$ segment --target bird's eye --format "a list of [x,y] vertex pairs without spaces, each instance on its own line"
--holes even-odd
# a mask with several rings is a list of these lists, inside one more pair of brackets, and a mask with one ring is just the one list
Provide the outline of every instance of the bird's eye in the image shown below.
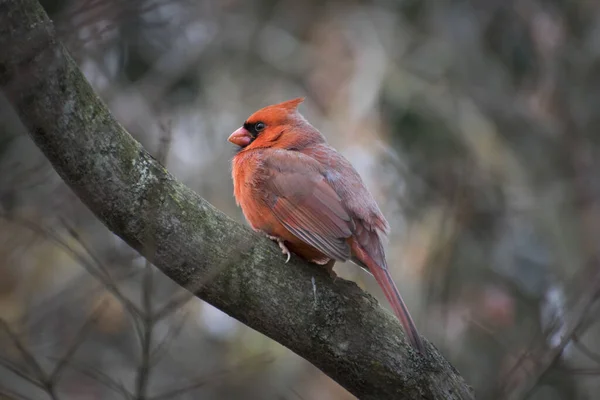
[[254,127],[256,132],[259,132],[265,129],[265,124],[261,122],[257,122]]

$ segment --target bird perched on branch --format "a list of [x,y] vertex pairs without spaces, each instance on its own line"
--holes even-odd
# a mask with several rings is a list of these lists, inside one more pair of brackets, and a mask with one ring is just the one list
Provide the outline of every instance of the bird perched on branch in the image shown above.
[[389,230],[389,226],[374,199],[353,167],[345,158],[327,143],[323,135],[298,112],[297,107],[304,99],[298,98],[260,109],[249,117],[240,128],[231,134],[228,140],[241,148],[232,161],[232,172],[235,198],[252,228],[265,234],[277,242],[289,261],[290,251],[311,262],[327,266],[330,271],[336,261],[352,261],[371,272],[380,286],[404,328],[410,343],[422,353],[424,346],[406,306],[391,276],[387,265],[382,242]]

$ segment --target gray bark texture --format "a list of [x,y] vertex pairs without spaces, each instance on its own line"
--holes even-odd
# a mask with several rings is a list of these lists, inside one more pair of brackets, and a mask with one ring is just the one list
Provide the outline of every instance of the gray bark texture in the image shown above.
[[36,0],[0,0],[0,87],[34,140],[66,183],[109,229],[157,266],[170,279],[236,319],[275,340],[309,361],[360,399],[472,399],[473,394],[460,375],[431,344],[427,344],[428,356],[420,357],[407,343],[401,328],[392,314],[383,310],[376,301],[353,283],[339,279],[334,282],[324,270],[294,257],[286,266],[278,246],[230,219],[174,178],[125,131],[94,92],[74,61],[56,37],[52,23]]

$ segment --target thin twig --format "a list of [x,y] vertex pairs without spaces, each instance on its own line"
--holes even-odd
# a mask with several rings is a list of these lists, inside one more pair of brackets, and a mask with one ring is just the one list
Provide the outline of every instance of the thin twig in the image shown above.
[[0,325],[8,335],[25,362],[33,371],[36,376],[37,380],[41,383],[43,388],[48,394],[52,400],[57,400],[58,398],[55,391],[54,384],[33,355],[13,332],[7,322],[0,318]]
[[77,333],[72,343],[58,362],[50,376],[50,379],[55,385],[58,380],[64,368],[71,359],[79,347],[85,340],[90,329],[100,316],[105,310],[108,303],[104,300],[89,317],[81,327]]
[[72,361],[68,363],[69,368],[73,369],[81,374],[93,379],[103,384],[108,388],[121,395],[126,399],[132,400],[134,398],[130,392],[126,389],[122,383],[116,381],[111,377],[102,371],[94,367],[89,366],[81,364],[77,362]]
[[102,273],[85,257],[71,246],[57,234],[51,230],[37,224],[24,218],[19,218],[14,216],[8,217],[0,212],[0,217],[4,217],[9,222],[17,223],[44,237],[49,239],[65,250],[88,271],[88,273],[101,282],[111,294],[115,295],[124,305],[127,310],[133,315],[139,315],[140,312],[136,306],[120,292],[114,281]]
[[[150,400],[166,400],[214,382],[230,375],[233,371],[237,371],[238,373],[245,368],[249,368],[249,364],[256,366],[255,362],[261,361],[266,365],[267,363],[271,363],[275,360],[271,356],[259,355],[238,364],[234,369],[230,368],[214,373],[207,377],[204,377],[195,382],[176,389],[170,390],[161,394],[151,397]],[[265,358],[262,361],[261,358]]]
[[507,394],[506,398],[510,400],[515,400],[527,398],[535,388],[540,380],[554,364],[559,358],[563,350],[577,332],[597,297],[600,290],[600,271],[598,271],[586,290],[584,290],[571,312],[571,317],[567,319],[566,323],[565,332],[558,345],[548,350],[538,358],[533,358],[537,361],[535,370],[531,376]]
[[136,399],[141,400],[147,399],[147,392],[151,369],[151,349],[155,324],[155,321],[152,316],[153,275],[153,265],[147,260],[145,267],[144,281],[142,291],[143,315],[142,320],[143,330],[141,336],[141,350],[142,356],[136,380]]
[[573,341],[574,345],[578,350],[589,358],[593,361],[599,364],[600,364],[600,354],[595,353],[595,352],[590,349],[583,343],[581,341],[578,335],[576,334],[574,335],[573,336]]
[[161,359],[164,354],[168,349],[168,345],[172,342],[174,338],[178,336],[187,320],[187,313],[176,322],[171,322],[169,330],[162,341],[156,345],[154,349],[150,355],[151,364],[154,365]]
[[44,385],[36,379],[28,375],[27,373],[23,371],[16,365],[12,362],[4,358],[0,358],[0,365],[6,369],[24,380],[37,387],[43,390]]

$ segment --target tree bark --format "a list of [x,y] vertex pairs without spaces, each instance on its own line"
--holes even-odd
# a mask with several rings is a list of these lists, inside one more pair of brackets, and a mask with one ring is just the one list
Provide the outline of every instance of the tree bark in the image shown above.
[[277,246],[227,217],[175,179],[132,138],[114,118],[90,86],[76,64],[56,37],[52,24],[37,0],[0,0],[0,86],[33,139],[65,182],[106,226],[153,263],[172,280],[222,311],[287,347],[316,366],[360,399],[472,399],[473,394],[456,370],[428,343],[428,356],[422,358],[408,346],[400,326],[392,315],[381,308],[375,300],[352,283],[340,279],[333,282],[322,269],[293,257],[287,266]]

